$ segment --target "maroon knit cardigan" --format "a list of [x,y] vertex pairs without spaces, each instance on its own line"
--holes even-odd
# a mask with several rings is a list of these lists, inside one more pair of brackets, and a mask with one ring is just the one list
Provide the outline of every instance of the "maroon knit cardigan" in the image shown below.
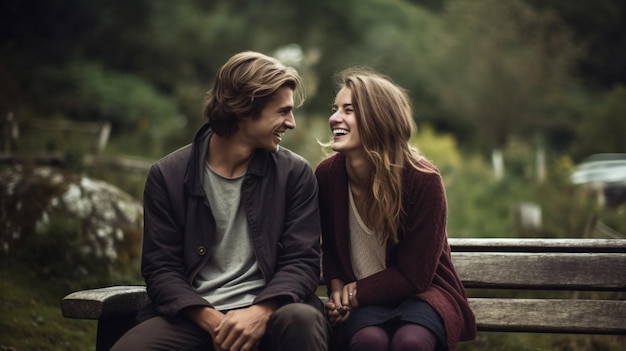
[[[451,260],[446,230],[447,208],[445,189],[440,175],[432,164],[424,160],[419,164],[433,173],[421,172],[408,166],[403,175],[403,207],[406,213],[402,221],[403,225],[399,232],[399,242],[395,245],[390,240],[387,244],[386,269],[357,281],[359,305],[370,305],[396,303],[413,296],[429,303],[444,320],[449,350],[454,350],[459,341],[473,339],[476,335],[475,317],[468,304],[465,291]],[[323,268],[324,279],[328,283],[337,277],[347,283],[356,280],[351,264],[350,255],[348,210],[348,181],[344,155],[336,154],[324,160],[316,167],[316,175],[319,185],[319,197],[322,226]]]

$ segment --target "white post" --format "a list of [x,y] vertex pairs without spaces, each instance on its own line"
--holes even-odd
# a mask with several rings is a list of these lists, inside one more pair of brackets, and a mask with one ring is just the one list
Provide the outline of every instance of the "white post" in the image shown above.
[[111,130],[111,126],[110,122],[104,122],[101,127],[99,137],[97,148],[97,152],[98,154],[102,152],[105,148],[108,142]]
[[545,181],[546,175],[546,169],[545,162],[546,164],[545,155],[545,149],[541,146],[537,151],[537,177],[539,182],[542,183]]
[[498,149],[494,149],[492,152],[492,162],[494,170],[494,175],[496,180],[501,180],[504,176],[504,167],[503,156],[502,151]]

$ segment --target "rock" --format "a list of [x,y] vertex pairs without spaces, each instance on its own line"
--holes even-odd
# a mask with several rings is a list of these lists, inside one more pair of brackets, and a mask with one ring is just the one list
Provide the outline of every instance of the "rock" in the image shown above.
[[44,272],[63,270],[63,265],[70,264],[75,272],[109,271],[119,260],[128,261],[139,257],[142,236],[143,210],[141,204],[129,195],[113,185],[62,169],[48,166],[43,167],[29,166],[14,166],[0,172],[0,252],[5,256],[26,260],[39,267]]

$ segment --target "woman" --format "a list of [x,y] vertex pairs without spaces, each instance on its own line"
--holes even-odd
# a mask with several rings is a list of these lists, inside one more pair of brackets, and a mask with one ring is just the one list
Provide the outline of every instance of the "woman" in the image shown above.
[[446,230],[447,212],[445,191],[439,171],[408,142],[416,130],[408,97],[405,91],[386,77],[368,70],[349,70],[341,73],[339,87],[329,120],[334,139],[328,144],[335,153],[321,162],[315,171],[319,184],[323,240],[323,271],[330,298],[326,305],[327,316],[334,327],[333,346],[340,350],[454,350],[459,341],[473,339],[476,333],[475,318],[467,302],[466,294],[451,260]]

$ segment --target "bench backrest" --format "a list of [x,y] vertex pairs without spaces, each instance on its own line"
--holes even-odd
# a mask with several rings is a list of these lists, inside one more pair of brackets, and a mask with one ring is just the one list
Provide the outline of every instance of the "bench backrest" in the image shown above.
[[[470,296],[470,303],[477,317],[479,330],[496,331],[548,332],[603,334],[626,334],[626,240],[602,239],[469,239],[451,238],[452,255],[455,266]],[[609,292],[615,293],[586,293],[584,299],[580,298],[581,292]],[[535,292],[538,290],[553,290],[550,294]],[[505,298],[500,296],[515,296]]]

